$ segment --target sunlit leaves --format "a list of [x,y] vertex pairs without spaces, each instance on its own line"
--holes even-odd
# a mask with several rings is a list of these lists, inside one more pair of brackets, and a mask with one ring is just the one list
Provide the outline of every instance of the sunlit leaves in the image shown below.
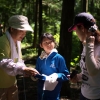
[[55,34],[54,37],[57,47],[59,44],[59,39],[60,35],[59,34]]
[[79,62],[79,56],[77,56],[77,57],[73,59],[70,63],[70,64],[72,67],[76,67]]

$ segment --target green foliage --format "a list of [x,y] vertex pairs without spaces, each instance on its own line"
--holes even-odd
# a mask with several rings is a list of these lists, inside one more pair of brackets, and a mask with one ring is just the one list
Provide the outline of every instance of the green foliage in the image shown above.
[[[9,17],[13,16],[11,15],[19,14],[20,16],[20,14],[24,15],[30,18],[30,19],[29,18],[29,21],[33,19],[33,16],[31,15],[34,15],[33,11],[34,13],[33,8],[33,3],[30,3],[34,1],[31,1],[31,0],[27,2],[27,0],[0,0],[0,23],[3,23],[7,28],[8,26],[8,21]],[[34,23],[32,21],[31,22]],[[27,15],[28,13],[28,16]],[[32,16],[29,16],[30,15]]]
[[37,49],[36,48],[32,49],[34,48],[30,48],[28,49],[24,49],[23,52],[23,59],[26,60],[24,59],[29,59],[35,56],[37,56]]
[[59,19],[55,18],[56,17],[49,16],[44,13],[43,14],[43,21],[44,23],[43,32],[49,32],[55,34],[60,32],[60,23]]
[[21,48],[22,46],[22,53],[24,61],[26,59],[28,59],[34,57],[32,56],[37,56],[37,48],[32,48],[30,43],[28,43],[22,42]]
[[31,46],[31,45],[32,44],[28,43],[22,41],[21,46],[22,49],[24,49]]
[[58,13],[61,12],[62,7],[61,9],[61,7],[62,1],[54,0],[43,0],[43,32],[49,32],[53,34],[60,33],[60,25],[61,13]]
[[59,39],[60,35],[59,34],[55,34],[54,37],[55,41],[58,47],[59,43]]
[[72,35],[73,33],[72,40],[72,52],[70,65],[73,67],[76,67],[77,63],[78,65],[79,60],[80,56],[79,58],[80,54],[79,56],[80,52],[80,42],[77,36],[75,31],[73,31]]
[[72,67],[76,67],[79,62],[79,56],[75,57],[77,58],[72,59],[72,62],[71,60],[70,64]]
[[27,32],[26,36],[23,40],[22,42],[27,43],[28,43],[32,44],[33,42],[34,37],[34,33],[30,32]]
[[74,10],[75,8],[75,14],[80,13],[78,12],[82,12],[82,8],[83,10],[82,5],[82,0],[76,0],[75,6]]

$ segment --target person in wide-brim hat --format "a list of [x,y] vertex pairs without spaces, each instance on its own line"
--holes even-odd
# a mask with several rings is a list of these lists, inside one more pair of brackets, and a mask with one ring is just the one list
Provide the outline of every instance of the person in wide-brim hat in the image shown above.
[[25,37],[26,33],[26,31],[30,31],[33,32],[33,30],[31,26],[30,26],[28,22],[28,18],[26,16],[20,15],[15,15],[11,17],[10,17],[8,21],[9,25],[9,27],[5,33],[5,35],[1,36],[0,39],[0,61],[1,59],[0,64],[0,100],[18,100],[18,89],[16,83],[17,83],[16,80],[16,75],[24,75],[24,74],[29,76],[39,74],[38,71],[33,68],[30,68],[26,67],[22,59],[21,46],[21,42],[24,37]]

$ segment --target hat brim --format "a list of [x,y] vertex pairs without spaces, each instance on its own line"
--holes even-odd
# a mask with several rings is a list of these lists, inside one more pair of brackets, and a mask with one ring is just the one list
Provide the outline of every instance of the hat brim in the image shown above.
[[29,24],[23,24],[25,25],[15,26],[10,26],[13,28],[20,30],[24,30],[34,32],[32,28]]
[[79,24],[74,24],[67,30],[70,32],[74,30],[76,30],[76,26],[79,25],[84,25],[81,23],[77,23]]
[[76,25],[74,23],[68,30],[68,32],[72,32],[70,31],[76,30]]

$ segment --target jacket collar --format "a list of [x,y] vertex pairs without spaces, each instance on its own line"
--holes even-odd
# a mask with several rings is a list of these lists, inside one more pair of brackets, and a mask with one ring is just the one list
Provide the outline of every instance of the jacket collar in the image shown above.
[[42,60],[49,57],[50,55],[54,53],[58,53],[59,52],[55,49],[54,49],[52,50],[51,51],[49,55],[46,55],[48,54],[44,51],[42,51],[41,55],[38,57]]

